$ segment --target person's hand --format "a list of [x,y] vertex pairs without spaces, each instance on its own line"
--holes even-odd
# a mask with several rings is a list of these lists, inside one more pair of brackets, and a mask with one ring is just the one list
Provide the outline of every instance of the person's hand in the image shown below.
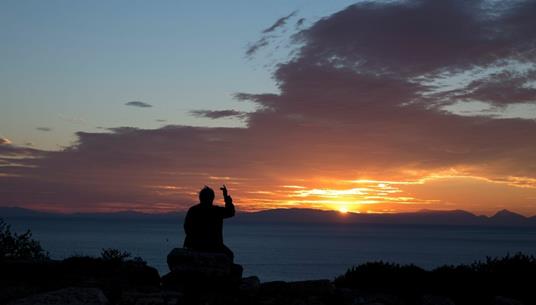
[[222,190],[224,198],[228,197],[228,191],[225,185],[224,185],[219,189]]

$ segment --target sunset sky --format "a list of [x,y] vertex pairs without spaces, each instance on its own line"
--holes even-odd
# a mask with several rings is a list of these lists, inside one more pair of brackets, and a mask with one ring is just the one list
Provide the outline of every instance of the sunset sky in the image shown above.
[[134,210],[152,212],[184,210],[195,202],[198,190],[206,184],[215,188],[226,183],[239,209],[248,211],[276,208],[302,207],[368,213],[463,209],[479,214],[491,214],[504,208],[527,215],[536,215],[536,1],[471,1],[457,0],[399,1],[103,1],[1,1],[0,10],[0,205],[66,212]]

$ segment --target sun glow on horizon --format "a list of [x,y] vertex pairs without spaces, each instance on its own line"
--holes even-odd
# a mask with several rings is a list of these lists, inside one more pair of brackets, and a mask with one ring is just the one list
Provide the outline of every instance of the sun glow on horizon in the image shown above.
[[339,208],[339,212],[343,214],[347,214],[349,211],[347,207],[344,206]]
[[[462,209],[473,213],[491,215],[502,208],[501,203],[514,198],[526,206],[519,205],[514,211],[530,216],[534,215],[533,208],[533,201],[536,197],[536,186],[532,181],[516,177],[510,177],[501,181],[483,177],[454,175],[436,173],[418,178],[405,180],[385,179],[364,179],[350,180],[345,177],[314,177],[307,179],[287,179],[272,186],[266,185],[242,184],[226,182],[237,206],[240,211],[251,212],[273,209],[298,208],[335,211],[342,216],[349,213],[387,213],[414,212],[424,209],[445,210]],[[163,196],[170,200],[162,200],[149,205],[124,202],[107,202],[97,207],[82,209],[68,209],[34,204],[25,207],[43,210],[66,212],[112,212],[128,210],[151,213],[170,212],[185,209],[174,199],[183,196],[189,199],[183,200],[185,206],[192,205],[197,202],[198,185],[171,184],[153,184],[145,186],[156,196]],[[221,193],[217,193],[215,204],[222,205]],[[210,186],[216,189],[217,185],[213,182]]]
[[305,207],[334,210],[343,213],[363,211],[363,205],[369,206],[364,210],[378,212],[382,212],[384,207],[377,209],[371,207],[397,204],[401,206],[416,205],[427,205],[436,201],[434,200],[416,198],[404,192],[401,188],[399,183],[395,181],[375,180],[371,179],[363,180],[358,180],[321,179],[309,181],[299,186],[288,187],[280,194],[285,196],[284,205],[300,207]]
[[[462,174],[458,171],[449,170],[431,173],[410,179],[377,179],[371,178],[351,179],[323,177],[315,177],[308,179],[294,179],[273,189],[271,194],[249,193],[247,201],[254,204],[254,210],[261,210],[275,208],[305,208],[337,211],[341,213],[382,213],[413,212],[423,209],[464,209],[475,213],[490,214],[496,212],[495,206],[500,200],[504,200],[507,193],[512,194],[516,192],[520,198],[536,198],[536,189],[531,190],[526,185],[525,181],[512,183],[513,179],[498,181],[487,178]],[[482,208],[485,204],[490,204],[488,209]],[[258,195],[254,199],[252,195]]]

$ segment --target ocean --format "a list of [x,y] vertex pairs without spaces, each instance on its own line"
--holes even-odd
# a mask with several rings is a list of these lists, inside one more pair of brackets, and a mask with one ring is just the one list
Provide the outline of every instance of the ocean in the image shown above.
[[[244,266],[244,276],[256,275],[263,281],[283,280],[288,281],[316,279],[332,279],[342,274],[353,265],[379,260],[403,264],[414,264],[427,269],[446,264],[470,263],[476,260],[483,260],[488,256],[494,257],[519,252],[536,255],[536,228],[464,226],[403,225],[309,224],[239,224],[229,220],[224,225],[224,242],[235,252],[235,262]],[[158,269],[161,275],[167,273],[166,256],[172,248],[181,246],[184,236],[181,220],[141,219],[100,219],[65,217],[57,218],[37,217],[15,217],[5,219],[16,233],[30,229],[33,235],[50,254],[52,258],[59,259],[75,255],[99,255],[103,248],[115,248],[129,252],[134,256],[142,257],[150,265]]]

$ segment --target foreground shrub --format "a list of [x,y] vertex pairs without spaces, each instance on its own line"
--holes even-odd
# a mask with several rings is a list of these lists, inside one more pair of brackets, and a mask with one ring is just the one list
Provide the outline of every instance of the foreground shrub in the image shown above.
[[536,296],[533,292],[533,283],[531,279],[536,278],[536,260],[534,256],[519,253],[498,258],[488,258],[484,261],[478,261],[468,265],[444,266],[428,271],[412,265],[401,265],[382,262],[368,263],[352,267],[343,275],[336,278],[334,283],[336,287],[358,289],[363,291],[389,293],[404,296],[407,302],[414,302],[421,296],[426,294],[447,296],[453,299],[456,304],[480,304],[489,303],[496,296],[505,296],[520,300],[528,304],[536,304]]
[[126,251],[122,251],[118,249],[110,248],[105,248],[107,249],[102,249],[101,254],[101,258],[106,261],[116,261],[121,262],[130,257],[132,257],[130,253]]
[[19,234],[11,232],[11,226],[6,223],[0,218],[0,260],[12,259],[35,260],[41,260],[48,259],[48,253],[41,247],[40,243],[32,238],[32,234],[30,230],[27,230],[24,234]]

